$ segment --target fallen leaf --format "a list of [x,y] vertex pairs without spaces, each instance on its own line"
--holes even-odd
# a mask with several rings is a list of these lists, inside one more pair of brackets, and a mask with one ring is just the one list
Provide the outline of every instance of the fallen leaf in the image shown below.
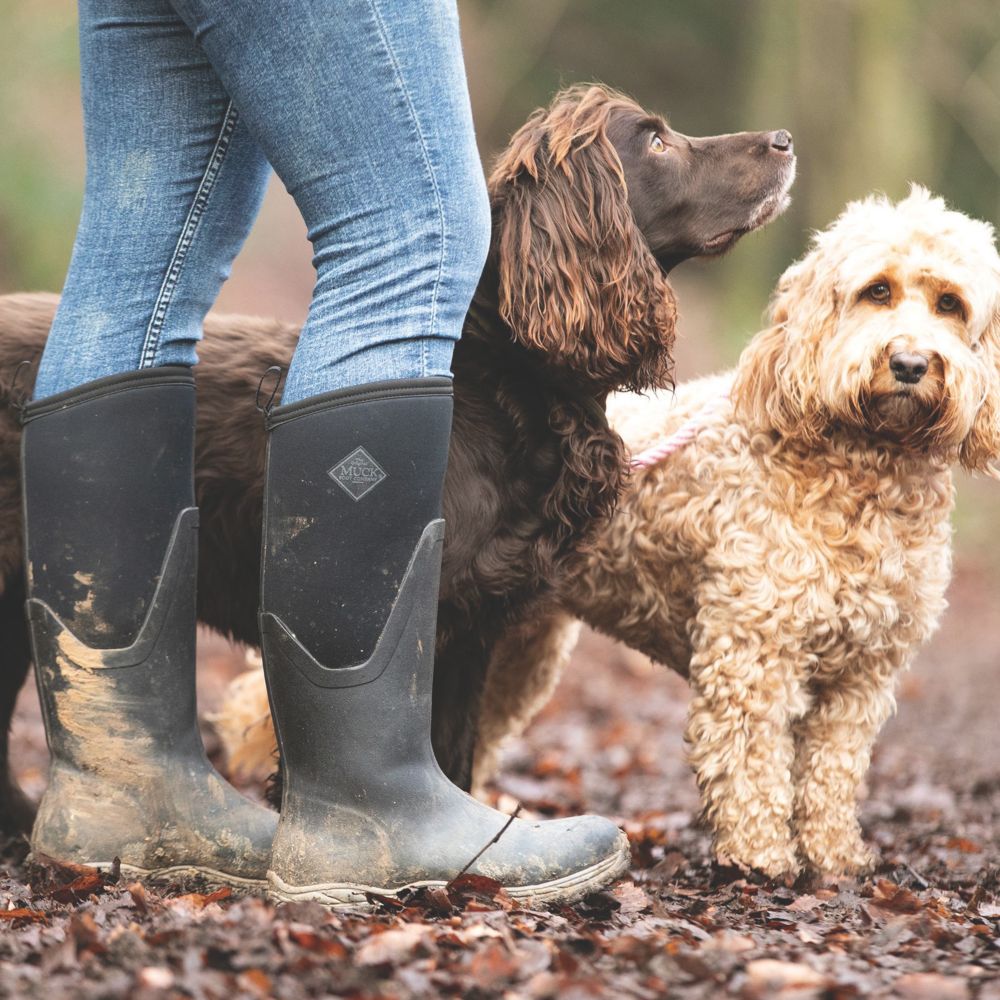
[[810,944],[816,944],[823,940],[822,936],[809,926],[800,924],[796,931],[797,936],[803,943]]
[[339,941],[333,938],[323,936],[307,926],[292,924],[287,929],[288,937],[295,943],[306,950],[322,954],[329,957],[340,958],[345,958],[348,953],[347,948]]
[[419,923],[410,923],[397,928],[391,928],[373,936],[358,948],[354,956],[354,961],[360,965],[394,965],[409,957],[419,944],[426,938],[430,940],[432,929],[430,925]]
[[209,904],[222,901],[231,897],[233,893],[231,888],[227,887],[220,887],[219,889],[207,894],[203,894],[194,892],[175,897],[168,902],[176,904],[189,904],[196,909],[202,909]]
[[787,907],[788,910],[794,912],[810,912],[821,904],[821,900],[815,896],[811,895],[803,895],[793,900]]
[[232,889],[228,887],[221,887],[204,896],[205,904],[219,901],[230,898],[232,895]]
[[96,869],[90,869],[68,884],[51,889],[44,894],[48,898],[58,902],[65,903],[76,902],[84,899],[93,894],[103,891],[105,884],[104,875]]
[[272,995],[273,985],[271,978],[261,969],[253,968],[243,972],[237,977],[240,986],[263,997],[268,997]]
[[727,952],[736,954],[755,949],[756,943],[752,937],[727,930],[723,930],[713,934],[711,940],[706,946],[718,949]]
[[35,865],[52,873],[61,875],[65,878],[75,878],[86,875],[100,874],[99,870],[91,866],[78,864],[68,861],[58,860],[45,854],[33,852],[31,857]]
[[21,920],[41,922],[48,920],[48,916],[45,912],[24,908],[18,908],[10,910],[0,910],[0,920],[16,921]]
[[158,966],[141,968],[136,976],[136,984],[143,988],[151,990],[169,990],[174,984],[174,976],[169,968]]
[[878,879],[876,883],[875,890],[872,900],[872,905],[898,913],[914,913],[919,912],[923,905],[920,899],[911,891],[885,879]]
[[608,954],[638,964],[646,961],[656,949],[656,943],[652,936],[642,937],[631,935],[622,935],[613,939],[608,948]]
[[758,959],[748,963],[746,967],[747,980],[745,994],[749,998],[764,1000],[787,991],[821,987],[828,983],[825,976],[805,964],[768,959]]
[[946,843],[946,847],[952,849],[957,850],[963,853],[977,854],[982,852],[982,847],[969,839],[960,837],[952,837]]
[[500,930],[483,923],[474,923],[465,928],[457,929],[454,933],[455,940],[462,944],[468,944],[484,938],[501,938],[505,936]]
[[473,980],[480,989],[492,989],[502,981],[516,979],[521,964],[518,957],[510,952],[501,941],[488,943],[474,952],[469,964],[468,971]]
[[135,906],[139,913],[144,915],[149,912],[149,906],[146,891],[144,885],[140,882],[136,882],[128,885],[127,890]]
[[611,889],[611,893],[620,905],[619,913],[623,916],[644,912],[652,907],[652,901],[642,888],[629,881],[623,881]]
[[423,888],[423,898],[428,908],[440,913],[447,913],[455,909],[454,904],[445,887],[433,886]]
[[469,874],[464,874],[449,882],[443,889],[452,907],[471,912],[481,912],[498,909],[509,910],[514,908],[515,904],[512,898],[498,881],[484,876]]
[[71,915],[69,925],[69,932],[76,946],[78,956],[88,953],[95,954],[104,954],[107,949],[102,939],[101,932],[91,912],[83,911],[76,911]]
[[967,982],[960,979],[935,973],[911,973],[899,977],[893,984],[893,990],[896,995],[904,1000],[965,1000],[970,996]]

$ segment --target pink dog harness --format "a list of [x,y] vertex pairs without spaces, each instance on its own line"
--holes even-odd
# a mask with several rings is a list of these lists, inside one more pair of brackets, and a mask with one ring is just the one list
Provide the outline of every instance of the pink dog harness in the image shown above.
[[705,426],[707,419],[729,402],[730,395],[726,393],[709,402],[700,410],[686,421],[674,432],[632,458],[630,464],[632,469],[642,469],[652,467],[693,442],[701,429]]

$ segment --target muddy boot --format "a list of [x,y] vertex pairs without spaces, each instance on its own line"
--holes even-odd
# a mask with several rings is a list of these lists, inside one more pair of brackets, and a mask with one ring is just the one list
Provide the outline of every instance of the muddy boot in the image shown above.
[[112,377],[28,405],[24,417],[22,463],[29,590],[28,613],[37,678],[51,759],[49,782],[30,837],[33,855],[108,869],[116,856],[127,875],[173,878],[193,877],[243,888],[262,887],[277,816],[236,793],[208,763],[197,725],[195,686],[196,581],[198,512],[193,503],[194,382],[189,369],[163,367]]
[[[418,886],[441,886],[453,878],[502,830],[508,818],[457,789],[438,767],[430,742],[432,679],[436,613],[444,523],[440,518],[441,487],[446,466],[452,401],[447,378],[370,384],[279,407],[271,412],[265,503],[261,628],[266,675],[283,765],[283,800],[268,876],[272,899],[315,900],[334,907],[366,904],[368,892],[391,897]],[[498,880],[513,897],[566,902],[599,888],[627,870],[628,839],[611,823],[596,816],[545,822],[514,821],[468,870]]]

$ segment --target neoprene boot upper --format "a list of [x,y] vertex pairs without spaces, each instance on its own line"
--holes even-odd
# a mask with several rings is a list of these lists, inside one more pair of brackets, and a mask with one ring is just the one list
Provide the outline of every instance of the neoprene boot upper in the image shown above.
[[[452,400],[447,378],[365,385],[274,409],[270,415],[263,552],[261,629],[266,675],[282,760],[283,802],[269,876],[272,895],[280,899],[314,899],[335,906],[366,903],[366,893],[392,894],[418,885],[443,884],[455,877],[509,820],[456,788],[438,767],[430,742],[432,678],[439,576],[445,526],[440,517],[441,490],[447,459]],[[553,900],[573,899],[608,882],[628,866],[627,840],[614,825],[595,816],[544,822],[515,819],[469,870],[499,880],[513,895]]]
[[193,497],[194,380],[188,368],[155,368],[99,380],[25,407],[22,462],[29,597],[27,607],[40,697],[51,758],[49,782],[31,836],[33,854],[106,868],[117,856],[124,871],[157,876],[197,876],[232,885],[259,886],[266,872],[276,816],[242,797],[217,774],[207,759],[197,725],[195,686],[196,589],[198,512]]

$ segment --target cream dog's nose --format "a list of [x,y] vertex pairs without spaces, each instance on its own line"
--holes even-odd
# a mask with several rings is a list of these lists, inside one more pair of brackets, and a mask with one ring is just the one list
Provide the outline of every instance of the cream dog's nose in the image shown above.
[[928,370],[928,361],[923,355],[915,352],[897,352],[890,357],[890,369],[898,382],[909,384],[917,384]]

